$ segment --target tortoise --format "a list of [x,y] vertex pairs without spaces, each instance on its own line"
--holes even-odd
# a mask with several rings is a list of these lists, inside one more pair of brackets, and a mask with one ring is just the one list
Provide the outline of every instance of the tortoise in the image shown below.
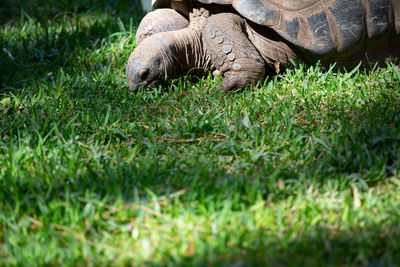
[[135,91],[141,87],[151,87],[161,81],[177,77],[183,74],[198,72],[202,73],[212,71],[214,76],[222,75],[223,79],[222,90],[227,91],[240,89],[253,84],[289,65],[294,60],[312,63],[319,61],[325,66],[335,62],[337,66],[352,68],[362,62],[366,64],[383,64],[392,58],[400,58],[400,0],[181,0],[153,0],[153,6],[156,10],[147,14],[140,23],[136,35],[137,46],[131,54],[126,69],[126,73],[130,90]]

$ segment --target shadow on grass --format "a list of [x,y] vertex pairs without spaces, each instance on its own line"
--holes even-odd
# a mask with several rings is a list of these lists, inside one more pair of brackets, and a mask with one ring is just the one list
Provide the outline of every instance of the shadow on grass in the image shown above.
[[[9,212],[17,206],[29,214],[41,214],[41,207],[31,203],[47,203],[88,196],[97,200],[107,198],[111,202],[120,197],[126,203],[147,203],[149,196],[147,189],[158,195],[164,195],[188,188],[181,201],[188,204],[199,203],[214,205],[216,210],[224,209],[224,200],[236,199],[232,210],[253,205],[260,193],[266,200],[272,194],[272,201],[277,203],[293,195],[303,182],[324,184],[324,179],[363,180],[370,185],[397,173],[399,165],[400,118],[399,114],[400,104],[399,97],[391,92],[382,92],[380,98],[373,102],[350,106],[350,113],[337,112],[336,120],[341,129],[320,139],[314,147],[314,160],[305,162],[257,159],[252,159],[239,143],[225,141],[218,145],[212,145],[211,154],[220,156],[207,158],[207,145],[196,148],[151,141],[151,135],[142,145],[150,152],[144,157],[129,161],[125,159],[101,157],[87,160],[77,164],[74,158],[64,164],[65,169],[60,169],[59,158],[54,157],[54,162],[38,166],[25,166],[14,172],[11,165],[16,163],[10,158],[10,170],[0,182],[1,198],[8,207],[5,212]],[[260,228],[243,234],[242,241],[232,246],[228,244],[215,256],[194,255],[185,259],[183,264],[205,266],[233,263],[235,267],[253,265],[317,265],[324,264],[341,265],[341,263],[373,266],[394,265],[399,262],[399,243],[400,237],[398,220],[389,220],[384,226],[370,222],[365,226],[345,231],[324,228],[312,229],[308,232],[282,236],[271,234],[269,229]],[[107,17],[99,24],[74,24],[74,16],[64,15],[58,19],[67,20],[68,27],[77,27],[73,32],[61,29],[56,31],[44,30],[39,26],[22,38],[9,41],[6,36],[1,36],[0,42],[8,52],[1,54],[0,61],[9,63],[0,66],[1,86],[7,88],[18,88],[30,79],[41,79],[56,68],[63,67],[73,70],[76,57],[84,55],[84,49],[94,47],[100,39],[118,30],[112,15]],[[132,5],[130,1],[105,1],[99,6],[96,1],[77,2],[69,1],[58,2],[46,1],[7,1],[9,12],[2,10],[2,20],[9,21],[18,16],[23,9],[36,20],[42,22],[55,17],[62,12],[97,12],[115,15],[113,9],[124,10],[123,15],[116,13],[128,22],[134,8],[124,8]],[[233,172],[230,167],[231,159],[240,156],[243,160]],[[287,189],[282,191],[277,187],[278,179],[285,183]],[[30,174],[30,179],[19,179],[19,174],[24,172]],[[65,150],[59,153],[72,154],[77,152]],[[54,114],[62,119],[65,114]],[[133,23],[139,23],[138,14]],[[119,138],[118,132],[110,137]],[[88,154],[95,152],[88,147]],[[188,149],[186,154],[179,149]],[[212,127],[204,133],[214,131]],[[399,216],[395,210],[394,219]],[[12,3],[19,3],[16,8]]]
[[141,11],[140,1],[136,0],[104,0],[100,1],[96,0],[85,0],[81,1],[77,0],[62,0],[58,1],[54,0],[3,0],[0,9],[0,25],[8,24],[12,24],[24,17],[29,17],[43,23],[53,20],[57,17],[65,14],[70,15],[74,13],[95,13],[99,11],[103,13],[108,13],[123,18],[128,19],[136,13]]
[[372,223],[361,228],[353,229],[346,231],[341,231],[319,227],[315,229],[309,229],[301,233],[291,233],[283,238],[271,233],[269,229],[260,229],[256,232],[243,234],[242,246],[228,246],[224,247],[219,255],[212,254],[201,257],[196,256],[186,257],[179,266],[221,266],[234,267],[257,266],[396,266],[400,260],[399,223],[395,222],[387,230],[387,225],[383,226]]
[[[271,193],[276,193],[274,200],[284,199],[296,190],[280,193],[277,187],[278,179],[291,183],[302,177],[323,184],[325,179],[361,180],[370,185],[374,185],[383,179],[398,174],[400,154],[400,96],[396,91],[399,82],[394,82],[374,100],[363,104],[353,103],[344,110],[330,110],[330,120],[336,124],[337,128],[324,133],[320,132],[314,137],[313,127],[318,128],[319,121],[307,124],[308,130],[303,132],[301,123],[295,123],[293,133],[298,135],[307,134],[315,144],[312,151],[304,151],[307,157],[300,160],[283,160],[271,154],[269,160],[264,157],[253,158],[245,148],[246,143],[236,140],[228,140],[209,146],[205,144],[182,146],[178,143],[159,142],[153,138],[159,133],[133,133],[140,137],[142,149],[146,151],[146,156],[131,162],[118,156],[126,156],[134,147],[124,145],[120,133],[102,130],[98,122],[85,125],[80,123],[78,132],[64,133],[63,139],[72,140],[76,135],[85,137],[88,132],[96,134],[93,138],[105,143],[119,141],[125,150],[114,158],[102,157],[78,164],[69,170],[58,170],[59,161],[50,162],[45,169],[35,171],[38,179],[33,179],[32,184],[20,185],[18,179],[10,179],[11,187],[21,189],[21,197],[25,194],[24,188],[33,186],[35,192],[46,192],[47,198],[58,197],[59,190],[66,188],[80,195],[86,192],[95,192],[101,198],[107,196],[120,196],[127,202],[134,200],[132,190],[148,188],[160,195],[189,187],[198,192],[192,192],[191,200],[195,200],[202,196],[211,195],[214,199],[221,198],[229,199],[236,193],[240,193],[244,204],[253,203],[258,193],[266,197]],[[123,111],[117,120],[128,121],[146,111],[134,108],[120,99],[112,99],[113,107]],[[74,113],[69,114],[49,114],[47,128],[41,129],[43,135],[52,130],[52,121],[61,121],[66,125]],[[26,118],[18,117],[15,121],[34,134],[37,130],[33,125],[31,130],[25,123]],[[96,104],[90,99],[85,99],[84,107],[96,110]],[[45,173],[50,173],[61,178],[49,181],[40,177]],[[230,166],[235,158],[241,159],[233,172]],[[300,143],[298,147],[302,148],[304,141],[294,136],[291,141]],[[200,134],[208,135],[215,131],[212,126]],[[5,193],[12,200],[13,193],[5,187]],[[96,111],[104,117],[105,107]],[[104,102],[108,103],[112,100],[106,98]],[[288,153],[303,153],[298,151],[292,151]],[[71,90],[71,95],[79,94]],[[118,97],[111,93],[108,97]],[[88,148],[88,153],[96,153]],[[249,183],[256,185],[248,187]],[[75,177],[71,183],[71,177]],[[12,173],[7,174],[12,177]]]
[[[78,58],[84,58],[86,48],[95,49],[99,47],[103,38],[121,30],[119,27],[117,17],[126,25],[132,24],[136,27],[143,15],[139,2],[126,0],[116,1],[39,1],[6,1],[5,5],[0,9],[0,21],[8,21],[2,28],[7,28],[0,36],[0,73],[0,90],[10,90],[19,89],[25,84],[35,80],[38,81],[48,79],[48,74],[61,68],[73,71],[75,66],[74,61]],[[20,32],[21,27],[24,32]]]

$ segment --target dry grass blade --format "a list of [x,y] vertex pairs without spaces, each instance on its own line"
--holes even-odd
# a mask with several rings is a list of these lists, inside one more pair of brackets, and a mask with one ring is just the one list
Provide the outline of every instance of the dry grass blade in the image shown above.
[[162,142],[175,143],[183,143],[200,142],[208,141],[219,142],[223,142],[227,140],[225,139],[209,137],[200,137],[202,138],[197,138],[181,139],[177,139],[169,138],[161,139]]

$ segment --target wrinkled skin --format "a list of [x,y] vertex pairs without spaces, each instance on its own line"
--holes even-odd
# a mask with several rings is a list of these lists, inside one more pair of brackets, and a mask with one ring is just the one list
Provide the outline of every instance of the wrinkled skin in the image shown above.
[[[127,67],[127,75],[131,90],[136,90],[141,86],[148,87],[161,80],[166,80],[193,72],[193,70],[213,71],[214,75],[222,76],[223,80],[222,90],[227,91],[239,89],[255,84],[267,75],[278,73],[289,65],[292,60],[303,61],[311,64],[319,61],[325,66],[335,62],[337,67],[354,68],[361,60],[365,66],[376,64],[383,65],[389,60],[400,57],[400,17],[398,0],[384,1],[369,0],[363,1],[364,5],[359,1],[336,0],[330,1],[335,14],[325,8],[307,5],[306,1],[320,4],[324,1],[316,0],[298,1],[294,0],[282,1],[291,4],[279,10],[276,23],[261,23],[256,14],[267,15],[265,10],[276,11],[276,6],[270,8],[269,4],[281,2],[273,0],[258,1],[263,10],[256,9],[255,1],[239,0],[240,6],[234,4],[234,9],[228,10],[231,5],[222,5],[225,0],[180,1],[157,0],[155,7],[173,7],[148,13],[139,27],[137,39],[140,43],[132,54]],[[201,4],[210,2],[220,3],[216,5]],[[189,26],[183,29],[187,24],[186,17],[189,16]],[[292,6],[299,11],[292,12]],[[267,20],[271,17],[265,16]]]
[[[164,32],[145,33],[149,36],[140,41],[136,48],[132,53],[127,66],[127,76],[130,89],[135,91],[142,87],[151,87],[158,82],[178,77],[183,74],[195,73],[199,74],[214,70],[225,79],[222,86],[222,91],[230,91],[243,88],[256,83],[264,77],[265,71],[264,60],[243,32],[244,24],[244,19],[230,13],[223,13],[210,16],[206,9],[194,9],[190,16],[190,25],[183,29]],[[210,37],[210,30],[222,26],[226,31],[216,31],[214,35]],[[151,23],[149,29],[155,28]]]
[[183,74],[194,73],[203,73],[211,70],[211,65],[208,57],[204,49],[203,43],[201,39],[201,33],[208,15],[207,11],[204,9],[200,11],[196,10],[190,15],[190,26],[181,29],[164,32],[147,33],[148,37],[140,41],[140,42],[132,53],[128,62],[126,72],[129,86],[131,91],[136,91],[141,87],[151,87],[162,81],[166,81],[172,78],[176,78]]
[[131,91],[136,91],[141,87],[152,87],[157,84],[157,82],[171,78],[173,78],[174,68],[172,60],[173,56],[170,48],[164,44],[158,36],[150,36],[141,42],[141,43],[132,53],[129,59],[126,71],[129,86]]

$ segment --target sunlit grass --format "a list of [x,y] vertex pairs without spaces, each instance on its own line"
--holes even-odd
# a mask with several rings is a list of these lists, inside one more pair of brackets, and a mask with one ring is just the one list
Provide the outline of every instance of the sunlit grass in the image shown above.
[[35,9],[39,2],[28,1],[14,6],[12,14],[1,13],[6,24],[0,27],[0,82],[2,89],[0,100],[0,239],[0,265],[90,265],[171,265],[202,266],[232,264],[236,266],[261,265],[357,265],[388,266],[400,263],[400,175],[400,117],[399,67],[393,64],[371,70],[356,69],[351,72],[324,70],[320,67],[300,64],[243,92],[227,94],[221,92],[222,83],[210,76],[172,81],[168,87],[134,93],[129,92],[124,72],[129,54],[135,46],[134,33],[142,14],[135,1],[100,1],[77,4],[73,1],[60,1]]

